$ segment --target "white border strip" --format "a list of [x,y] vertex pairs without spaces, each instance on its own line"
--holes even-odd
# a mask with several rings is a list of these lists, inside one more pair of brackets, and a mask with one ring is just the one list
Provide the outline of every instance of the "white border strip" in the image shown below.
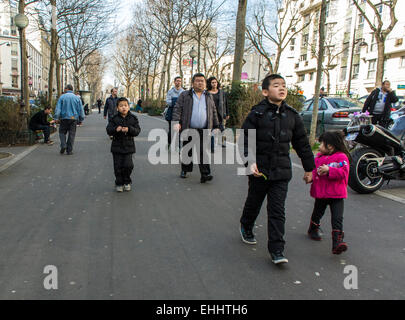
[[405,199],[382,191],[376,191],[375,194],[388,199],[394,201],[404,204],[405,204]]
[[0,167],[0,173],[4,171],[25,157],[37,148],[38,148],[39,145],[37,144],[35,145],[30,147],[26,150],[22,152]]

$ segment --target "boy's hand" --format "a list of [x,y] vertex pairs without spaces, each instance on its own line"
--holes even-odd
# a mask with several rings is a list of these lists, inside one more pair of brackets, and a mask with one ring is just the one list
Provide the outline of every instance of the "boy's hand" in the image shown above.
[[123,127],[119,126],[118,126],[116,130],[118,132],[122,131],[123,129]]
[[174,130],[177,132],[179,132],[181,129],[181,125],[179,124],[175,124],[174,126]]
[[261,177],[262,175],[259,171],[256,163],[255,163],[251,165],[250,169],[254,176],[257,177]]
[[127,127],[123,127],[122,130],[122,132],[127,133],[129,130],[129,128]]
[[329,166],[325,165],[320,166],[317,170],[318,174],[321,176],[328,175],[329,173]]
[[313,176],[312,172],[305,172],[303,179],[306,183],[307,184],[312,183],[313,181]]

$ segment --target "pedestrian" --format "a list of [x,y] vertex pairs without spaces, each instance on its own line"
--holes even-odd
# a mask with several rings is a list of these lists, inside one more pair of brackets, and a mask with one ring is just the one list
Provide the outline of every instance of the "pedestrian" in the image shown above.
[[[199,167],[201,175],[200,183],[205,183],[212,180],[210,165],[204,161],[205,147],[203,138],[205,129],[211,130],[219,127],[218,118],[214,101],[212,95],[205,90],[206,84],[206,77],[201,73],[197,73],[192,78],[192,89],[182,92],[179,97],[173,110],[172,121],[179,121],[179,123],[174,126],[174,130],[183,132],[185,130],[192,129],[197,132],[200,140],[199,143]],[[193,161],[186,165],[182,160],[181,167],[181,178],[186,178],[188,172],[193,172]],[[182,153],[185,146],[192,141],[192,137],[189,137],[187,141],[183,141],[183,144]],[[187,154],[190,160],[192,157],[192,147]]]
[[[221,85],[215,77],[210,77],[207,81],[207,91],[212,94],[215,104],[218,116],[219,125],[219,129],[220,129],[222,133],[225,129],[225,123],[229,118],[229,112],[226,95],[225,91],[221,89]],[[214,153],[214,135],[211,138],[211,152]],[[222,142],[222,147],[225,148],[226,146],[223,140]]]
[[100,115],[101,113],[101,111],[102,101],[100,97],[97,101],[97,105],[99,113]]
[[104,106],[104,119],[107,119],[107,115],[108,117],[108,121],[115,115],[117,114],[117,104],[118,98],[117,93],[118,95],[118,90],[117,88],[113,88],[112,90],[111,88],[111,96],[108,98],[107,99]]
[[395,91],[392,91],[390,81],[387,80],[382,83],[382,88],[377,88],[373,90],[366,100],[362,111],[363,113],[367,111],[372,115],[372,123],[380,125],[387,128],[389,123],[391,112],[392,104],[398,102],[399,99],[396,95]]
[[327,96],[327,94],[324,87],[323,86],[320,90],[320,98],[328,97]]
[[136,151],[135,146],[134,137],[138,136],[141,131],[137,117],[130,112],[129,101],[125,98],[119,98],[117,102],[117,114],[110,119],[106,129],[109,136],[113,136],[111,147],[111,151],[113,155],[114,171],[116,179],[115,182],[117,192],[130,191],[132,182],[131,178],[131,174],[134,167],[132,156]]
[[[292,177],[291,160],[289,155],[291,143],[300,158],[305,171],[304,180],[308,184],[312,179],[312,171],[315,167],[314,158],[302,120],[298,112],[286,104],[287,90],[285,81],[281,75],[274,74],[266,77],[262,84],[262,93],[266,98],[251,110],[244,122],[243,126],[245,137],[245,156],[251,158],[255,151],[256,155],[256,163],[250,164],[250,169],[253,175],[249,175],[249,189],[242,216],[240,220],[241,224],[240,231],[243,242],[253,245],[257,243],[253,230],[255,222],[259,214],[263,202],[267,195],[268,235],[268,249],[273,263],[277,264],[289,262],[284,255],[285,242],[284,238],[285,230],[285,204],[289,182]],[[256,150],[248,150],[248,131],[252,129],[256,130]]]
[[[73,85],[68,84],[65,89],[65,93],[58,100],[55,112],[55,120],[60,123],[59,134],[61,146],[60,153],[63,154],[67,151],[67,155],[72,155],[77,125],[78,122],[82,122],[84,119],[84,112],[82,104],[80,98],[76,96],[73,92]],[[68,133],[68,138],[66,143],[66,136]]]
[[172,120],[173,110],[176,104],[177,100],[180,95],[184,90],[182,87],[182,78],[178,76],[174,78],[174,87],[171,88],[168,92],[166,98],[167,109],[165,117],[165,120],[168,121],[169,132],[168,133],[168,145],[170,149],[172,134],[172,130],[171,126]]
[[55,122],[54,120],[48,121],[48,117],[51,113],[52,112],[52,108],[50,106],[46,106],[45,109],[40,111],[33,115],[31,119],[30,118],[29,126],[30,130],[34,131],[34,133],[37,131],[42,131],[44,136],[44,143],[48,145],[53,145],[54,143],[55,142],[49,139],[50,135],[50,126]]
[[347,245],[343,240],[344,236],[343,225],[344,199],[347,198],[347,187],[350,167],[349,160],[350,156],[345,144],[342,132],[325,132],[319,138],[320,145],[318,154],[315,159],[316,169],[313,170],[313,180],[310,193],[313,198],[316,198],[308,232],[310,238],[318,241],[322,240],[320,232],[320,221],[324,214],[328,205],[332,215],[332,238],[333,242],[332,249],[332,254],[340,254],[347,250]]
[[[87,115],[84,104],[84,100],[83,100],[81,95],[79,91],[76,91],[75,95],[80,99],[81,103],[81,105],[85,114],[86,115]],[[80,127],[82,126],[82,121],[78,121],[77,126]]]
[[141,113],[143,112],[142,104],[142,100],[138,100],[135,110],[136,112]]

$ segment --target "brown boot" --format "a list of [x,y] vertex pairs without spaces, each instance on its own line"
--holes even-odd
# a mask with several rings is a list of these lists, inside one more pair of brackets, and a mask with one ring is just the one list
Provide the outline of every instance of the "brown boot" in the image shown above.
[[344,242],[343,241],[344,236],[344,232],[340,230],[333,230],[332,233],[333,246],[332,251],[333,254],[341,254],[341,253],[346,251],[348,248],[347,244]]

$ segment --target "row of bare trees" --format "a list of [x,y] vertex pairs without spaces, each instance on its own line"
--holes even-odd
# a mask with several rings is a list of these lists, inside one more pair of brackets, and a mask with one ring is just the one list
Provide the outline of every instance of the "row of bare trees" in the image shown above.
[[[111,0],[18,0],[19,13],[32,14],[36,19],[38,30],[50,35],[50,60],[48,82],[48,103],[51,104],[54,96],[54,85],[55,81],[58,96],[62,93],[61,58],[66,60],[67,68],[74,77],[74,84],[75,90],[80,90],[82,84],[86,84],[89,89],[96,89],[101,91],[102,79],[105,67],[105,63],[100,50],[111,43],[113,37],[114,17],[112,13],[116,7]],[[33,10],[25,10],[29,6]]]
[[125,88],[127,96],[135,88],[141,98],[148,99],[152,97],[160,100],[169,89],[175,76],[184,77],[187,72],[191,72],[190,50],[194,49],[196,53],[194,72],[202,72],[208,75],[214,75],[221,79],[221,72],[219,64],[220,59],[231,52],[233,40],[225,31],[218,32],[214,26],[224,12],[223,7],[225,0],[145,0],[135,6],[131,25],[125,33],[118,39],[116,50],[114,54],[115,70],[115,76]]

